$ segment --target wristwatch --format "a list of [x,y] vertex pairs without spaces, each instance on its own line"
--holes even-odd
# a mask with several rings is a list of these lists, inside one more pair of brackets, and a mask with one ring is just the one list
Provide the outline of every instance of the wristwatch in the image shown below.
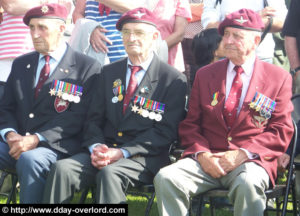
[[292,76],[293,77],[294,77],[296,73],[296,72],[300,70],[300,66],[299,66],[294,69],[292,71],[292,68],[290,72]]

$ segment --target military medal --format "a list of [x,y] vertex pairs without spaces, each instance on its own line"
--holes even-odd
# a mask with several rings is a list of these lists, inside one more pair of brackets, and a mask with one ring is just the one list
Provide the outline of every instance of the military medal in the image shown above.
[[122,101],[124,97],[122,93],[123,93],[124,89],[124,85],[120,85],[118,84],[121,84],[121,80],[116,80],[113,85],[113,86],[117,85],[119,86],[117,86],[113,88],[113,92],[115,96],[112,98],[112,102],[115,103],[120,102]]
[[217,92],[213,94],[213,99],[211,103],[211,106],[216,106],[218,103],[218,99],[217,101],[219,93],[220,92]]
[[121,85],[122,83],[121,79],[118,79],[114,81],[113,84],[113,88],[115,88]]
[[112,103],[117,103],[118,101],[118,97],[116,96],[115,95],[112,99]]
[[[144,97],[139,96],[135,96],[133,99],[133,105],[131,111],[140,115],[145,118],[149,118],[150,120],[161,121],[162,119],[162,114],[164,113],[165,105],[165,104],[149,99],[147,99]],[[139,104],[139,107],[136,105]]]
[[122,93],[124,89],[124,86],[122,85],[121,84],[118,88],[118,93],[119,93],[118,97],[118,101],[121,102],[122,101],[124,97]]
[[149,119],[154,120],[156,116],[156,113],[152,111],[152,112],[149,113]]
[[140,98],[139,96],[135,96],[134,99],[133,104],[134,104],[131,109],[132,112],[137,113],[139,108],[138,107],[136,104],[139,102]]
[[276,102],[264,95],[260,93],[256,92],[256,93],[250,104],[250,108],[254,109],[255,111],[259,112],[259,116],[254,115],[253,117],[253,121],[256,126],[260,128],[266,124],[268,119],[270,119],[273,111],[275,110]]
[[135,114],[138,110],[138,107],[134,104],[131,109],[131,112],[132,110]]
[[54,96],[56,94],[55,89],[50,89],[49,93],[50,93],[51,96]]
[[51,87],[49,92],[51,96],[56,96],[63,99],[61,100],[63,100],[71,102],[79,103],[81,99],[80,98],[82,94],[82,87],[77,85],[73,84],[58,80],[53,80]]
[[149,111],[145,109],[142,111],[142,116],[145,118],[149,117]]

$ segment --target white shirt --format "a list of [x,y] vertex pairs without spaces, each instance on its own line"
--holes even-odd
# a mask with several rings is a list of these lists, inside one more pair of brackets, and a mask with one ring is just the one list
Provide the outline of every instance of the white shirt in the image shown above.
[[[240,111],[249,86],[253,72],[255,59],[255,56],[254,56],[251,58],[242,65],[240,66],[242,67],[244,71],[241,75],[241,78],[243,82],[242,92],[237,112],[238,114]],[[236,72],[234,69],[235,66],[230,60],[227,68],[226,83],[226,94],[225,101],[226,101],[229,95],[232,85],[232,83],[235,77],[236,73]]]
[[[201,20],[203,27],[206,28],[209,23],[214,22],[220,22],[224,20],[225,16],[229,14],[242,8],[245,8],[253,10],[257,12],[263,9],[264,5],[263,0],[222,0],[222,4],[219,4],[215,7],[216,0],[204,0],[204,8]],[[262,59],[272,58],[274,52],[275,44],[271,33],[268,33],[262,42],[259,46],[257,50],[257,56]],[[269,6],[276,10],[275,16],[283,20],[284,21],[287,13],[287,9],[285,4],[285,0],[267,0]]]
[[[255,55],[249,59],[242,65],[240,66],[242,67],[244,71],[241,75],[241,78],[243,83],[242,92],[237,112],[237,117],[240,111],[246,95],[248,90],[249,85],[252,77],[254,66],[254,64],[256,56]],[[230,60],[227,68],[226,83],[226,94],[225,101],[226,101],[229,95],[232,85],[232,83],[235,77],[236,73],[234,69],[235,66]],[[239,148],[242,150],[246,153],[249,159],[253,159],[259,156],[255,154],[254,154],[243,148]]]

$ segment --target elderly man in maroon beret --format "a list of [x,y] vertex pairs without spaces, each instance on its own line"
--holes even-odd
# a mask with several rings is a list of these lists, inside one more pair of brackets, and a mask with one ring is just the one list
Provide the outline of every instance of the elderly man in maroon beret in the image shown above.
[[28,10],[23,19],[24,23],[29,27],[35,51],[16,58],[12,65],[12,69],[5,88],[3,98],[0,102],[0,132],[2,140],[0,142],[0,169],[6,168],[15,169],[20,183],[20,203],[41,203],[46,178],[51,166],[56,160],[68,157],[81,151],[79,139],[87,108],[90,101],[95,75],[100,72],[100,65],[93,59],[72,50],[64,41],[63,35],[65,28],[65,22],[67,15],[67,10],[64,6],[57,4],[45,4]]
[[160,60],[154,52],[154,46],[158,37],[158,32],[156,25],[155,15],[145,8],[137,8],[124,14],[116,24],[116,28],[122,32],[123,42],[128,58],[104,66],[97,81],[97,85],[87,119],[82,145],[87,151],[57,162],[52,168],[47,180],[44,203],[64,203],[69,202],[73,192],[92,185],[96,185],[96,203],[126,203],[126,191],[129,186],[133,186],[152,183],[155,175],[161,167],[168,164],[168,149],[171,142],[177,139],[177,133],[178,125],[184,115],[184,109],[186,90],[186,81],[185,76],[174,68]]
[[217,62],[201,69],[197,73],[189,102],[189,109],[186,119],[179,124],[179,134],[182,146],[185,150],[182,159],[175,163],[160,170],[154,180],[160,215],[167,215],[178,216],[187,215],[191,197],[215,188],[225,188],[229,190],[228,196],[234,207],[234,216],[262,216],[265,208],[266,202],[265,190],[273,186],[277,171],[277,159],[287,148],[293,134],[291,115],[293,108],[290,100],[291,96],[291,76],[285,71],[278,67],[260,60],[255,56],[255,51],[260,42],[262,30],[264,26],[258,14],[249,9],[242,9],[238,11],[228,15],[219,27],[219,32],[223,37],[226,59]]

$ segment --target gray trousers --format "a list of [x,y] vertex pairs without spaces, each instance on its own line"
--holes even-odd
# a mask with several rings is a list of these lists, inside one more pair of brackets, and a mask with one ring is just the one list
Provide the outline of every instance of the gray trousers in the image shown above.
[[198,162],[190,158],[185,158],[171,165],[161,169],[154,179],[155,188],[159,212],[160,215],[164,216],[168,215],[173,216],[183,216],[188,215],[188,211],[190,204],[190,197],[194,196],[215,188],[225,188],[229,189],[229,199],[234,205],[234,216],[262,216],[265,208],[266,198],[264,192],[269,186],[269,177],[266,171],[261,167],[253,162],[248,162],[241,165],[234,170],[223,177],[216,179],[205,173]]
[[90,155],[86,153],[79,153],[67,159],[59,161],[52,166],[46,182],[43,203],[69,203],[75,191],[81,190],[89,186],[96,186],[96,203],[107,204],[111,204],[126,203],[126,195],[125,193],[129,185],[135,186],[143,184],[149,184],[153,182],[153,174],[149,171],[141,164],[131,159],[121,159],[118,161],[107,166],[100,170],[98,170],[92,166]]

